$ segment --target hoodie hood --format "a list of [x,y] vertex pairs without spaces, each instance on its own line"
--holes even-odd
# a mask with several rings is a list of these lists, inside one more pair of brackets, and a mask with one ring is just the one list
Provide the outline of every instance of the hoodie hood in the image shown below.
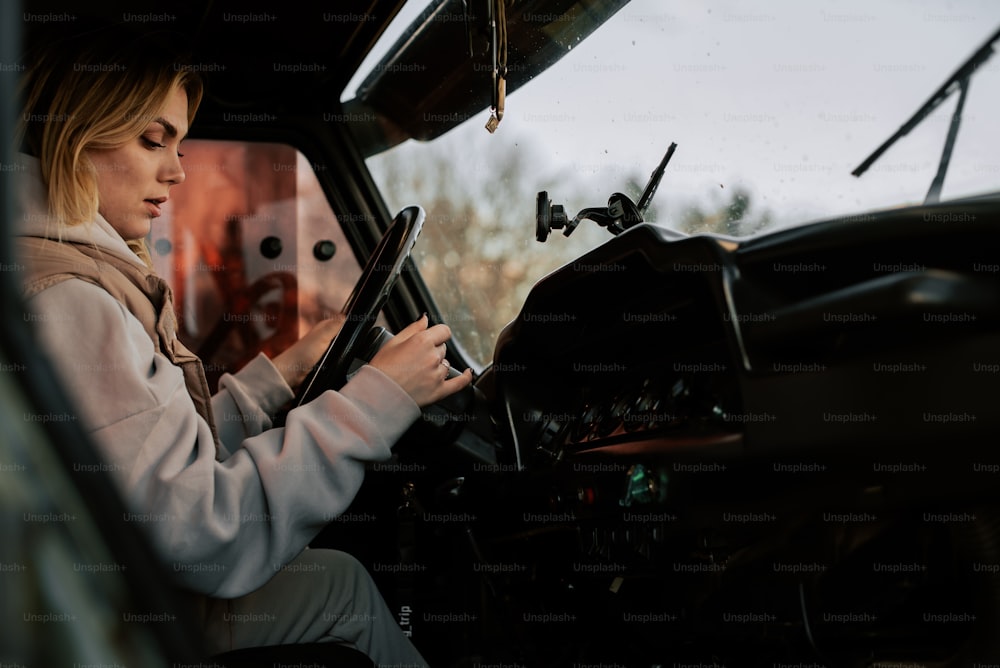
[[15,236],[37,237],[92,245],[119,255],[140,266],[146,267],[144,263],[110,224],[98,213],[93,221],[71,226],[61,224],[48,212],[47,193],[41,174],[40,162],[37,158],[20,153],[15,156],[13,177],[16,206],[13,227]]

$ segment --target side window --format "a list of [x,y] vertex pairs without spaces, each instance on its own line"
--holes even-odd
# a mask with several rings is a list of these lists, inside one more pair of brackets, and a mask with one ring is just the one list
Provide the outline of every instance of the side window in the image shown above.
[[156,270],[173,288],[181,341],[203,359],[211,388],[223,373],[236,370],[260,352],[273,356],[292,344],[316,322],[341,310],[361,271],[309,163],[301,153],[284,144],[191,140],[184,142],[185,182],[171,189],[171,204],[154,224],[148,243]]

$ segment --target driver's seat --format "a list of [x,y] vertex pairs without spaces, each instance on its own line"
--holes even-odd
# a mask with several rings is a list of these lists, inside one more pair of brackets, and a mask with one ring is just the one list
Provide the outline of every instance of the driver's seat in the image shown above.
[[375,668],[375,662],[360,651],[350,647],[333,643],[303,643],[305,644],[253,647],[235,650],[211,657],[209,665],[225,668],[272,668],[276,665],[306,665],[317,668]]

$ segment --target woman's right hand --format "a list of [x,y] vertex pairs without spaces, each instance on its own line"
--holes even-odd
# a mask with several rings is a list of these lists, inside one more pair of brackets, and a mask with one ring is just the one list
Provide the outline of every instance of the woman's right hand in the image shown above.
[[440,324],[428,327],[428,319],[425,315],[398,333],[377,352],[369,364],[387,375],[403,388],[419,406],[424,407],[452,394],[469,385],[472,379],[471,371],[467,370],[462,374],[453,378],[448,378],[450,366],[445,358],[446,350],[445,343],[451,338],[451,331],[446,325]]

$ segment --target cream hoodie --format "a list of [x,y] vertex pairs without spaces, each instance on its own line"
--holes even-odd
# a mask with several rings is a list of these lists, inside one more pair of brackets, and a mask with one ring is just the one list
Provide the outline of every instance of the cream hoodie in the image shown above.
[[[392,445],[419,416],[419,409],[402,387],[367,364],[338,392],[328,391],[309,404],[290,411],[284,428],[271,428],[271,414],[294,395],[267,357],[262,354],[237,373],[224,375],[212,404],[219,437],[227,453],[218,461],[210,427],[197,413],[179,368],[157,352],[140,322],[106,291],[83,280],[69,279],[47,288],[28,300],[26,316],[79,408],[79,418],[92,433],[131,510],[126,519],[139,523],[179,585],[219,598],[237,597],[257,589],[302,551],[318,532],[349,505],[363,481],[365,463],[389,459]],[[49,218],[37,159],[20,155],[16,173],[20,210],[18,235],[58,237]],[[63,229],[62,239],[92,243],[142,264],[108,222],[98,215],[92,223]]]

